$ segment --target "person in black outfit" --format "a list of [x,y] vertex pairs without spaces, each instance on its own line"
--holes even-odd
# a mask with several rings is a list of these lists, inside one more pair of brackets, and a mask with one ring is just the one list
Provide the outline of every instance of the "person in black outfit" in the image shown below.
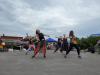
[[44,58],[46,58],[46,44],[44,34],[40,32],[41,31],[37,29],[36,31],[37,41],[38,39],[38,44],[34,52],[34,55],[32,57],[33,59],[42,48],[43,52],[44,56],[43,54]]
[[60,52],[62,52],[62,40],[61,35],[58,39],[56,50],[55,49],[54,53],[58,51],[60,48]]
[[62,47],[61,51],[67,51],[68,49],[68,43],[66,35],[64,34]]
[[80,50],[77,42],[77,38],[75,36],[73,31],[70,31],[69,35],[70,41],[70,46],[68,50],[67,52],[66,50],[66,55],[63,57],[67,58],[66,57],[72,49],[74,47],[77,49],[78,57],[81,58],[80,54]]

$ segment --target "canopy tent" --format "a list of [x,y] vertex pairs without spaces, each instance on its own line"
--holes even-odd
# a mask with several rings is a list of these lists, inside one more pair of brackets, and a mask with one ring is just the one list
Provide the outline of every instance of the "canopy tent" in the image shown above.
[[52,38],[49,38],[45,41],[50,42],[58,42]]
[[90,36],[99,37],[100,37],[100,34],[93,34]]

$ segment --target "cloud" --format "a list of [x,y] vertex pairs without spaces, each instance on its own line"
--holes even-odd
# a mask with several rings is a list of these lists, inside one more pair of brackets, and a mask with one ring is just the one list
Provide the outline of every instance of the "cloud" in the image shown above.
[[[99,21],[100,19],[100,1],[98,0],[41,0],[13,0],[0,0],[0,20],[3,20],[0,23],[1,28],[0,31],[0,32],[4,32],[6,33],[8,32],[12,34],[12,32],[15,32],[17,34],[24,35],[26,33],[32,34],[33,35],[36,29],[41,29],[42,32],[48,34],[52,35],[57,36],[64,34],[67,34],[68,36],[68,32],[71,30],[74,30],[76,32],[77,36],[85,36],[89,35],[93,33],[99,33],[98,25],[99,27],[100,25]],[[93,27],[94,29],[93,31],[92,29]],[[89,27],[90,29],[88,29]]]

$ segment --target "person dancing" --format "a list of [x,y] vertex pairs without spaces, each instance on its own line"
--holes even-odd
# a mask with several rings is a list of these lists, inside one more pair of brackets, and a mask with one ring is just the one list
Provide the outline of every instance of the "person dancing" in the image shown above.
[[31,38],[29,41],[29,47],[26,53],[26,56],[30,51],[35,50],[35,46],[33,40]]
[[66,35],[64,33],[63,38],[63,42],[61,51],[64,52],[62,51],[67,51],[68,49],[68,43]]
[[69,35],[70,41],[70,46],[68,50],[66,51],[66,55],[64,57],[66,58],[69,53],[72,49],[74,47],[77,49],[78,57],[81,58],[80,54],[80,50],[78,45],[77,38],[75,36],[73,31],[70,31]]
[[46,59],[46,43],[45,39],[44,34],[40,32],[41,31],[37,29],[36,31],[37,41],[38,39],[38,44],[35,49],[34,51],[34,55],[31,57],[33,58],[38,54],[41,49],[42,49],[44,59],[45,57]]

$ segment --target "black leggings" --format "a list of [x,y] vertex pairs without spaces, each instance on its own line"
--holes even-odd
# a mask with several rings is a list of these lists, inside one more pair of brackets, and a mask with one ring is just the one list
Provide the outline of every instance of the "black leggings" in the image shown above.
[[69,53],[72,49],[74,46],[77,50],[78,55],[80,55],[80,50],[78,45],[77,44],[73,44],[71,43],[69,48],[66,52],[66,55],[69,54]]
[[66,43],[62,45],[62,51],[67,51],[68,49],[68,43],[67,45]]
[[62,47],[62,46],[58,44],[55,51],[53,52],[57,52],[60,48],[60,52]]

